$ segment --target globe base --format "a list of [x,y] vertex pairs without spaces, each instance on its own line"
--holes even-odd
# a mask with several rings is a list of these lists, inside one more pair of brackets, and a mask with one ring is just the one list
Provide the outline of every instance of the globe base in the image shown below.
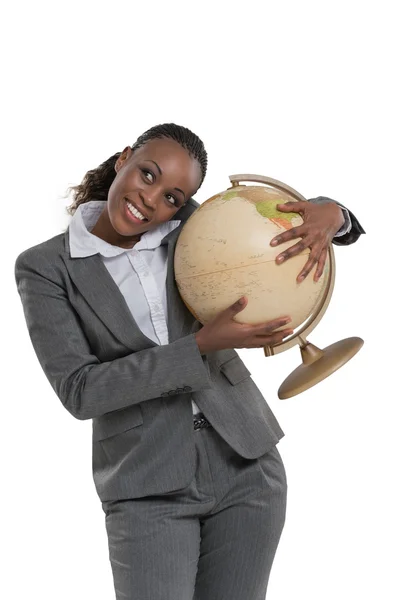
[[360,350],[364,343],[363,339],[356,337],[350,337],[337,342],[322,350],[307,341],[301,346],[301,351],[303,364],[293,371],[283,382],[278,391],[278,397],[281,399],[286,399],[301,393],[315,385],[326,378],[345,364]]

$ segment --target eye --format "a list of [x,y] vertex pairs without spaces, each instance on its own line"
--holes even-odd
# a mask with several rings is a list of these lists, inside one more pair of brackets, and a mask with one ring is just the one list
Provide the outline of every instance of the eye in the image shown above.
[[170,196],[169,197],[174,199],[175,203],[174,202],[174,206],[177,206],[178,205],[178,201],[176,197],[171,194],[166,194],[166,197]]
[[[155,179],[153,172],[149,170],[144,168],[140,168],[141,172],[143,173],[144,179],[147,183],[153,183]],[[171,198],[173,198],[174,202],[174,203],[169,200],[168,199],[169,204],[170,204],[174,206],[178,206],[178,200],[174,195],[170,194],[166,194],[165,196]]]
[[[145,169],[141,169],[142,173],[143,173],[144,177],[146,180],[151,182],[152,183],[154,179],[154,177],[153,173],[149,170]],[[152,179],[150,179],[146,176],[149,175],[150,175]]]

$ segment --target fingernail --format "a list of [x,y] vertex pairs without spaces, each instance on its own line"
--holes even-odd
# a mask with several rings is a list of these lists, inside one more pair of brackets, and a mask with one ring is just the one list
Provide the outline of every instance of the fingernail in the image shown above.
[[300,282],[304,280],[305,276],[304,278],[304,275],[300,275],[302,276],[298,277],[298,281]]
[[279,263],[283,262],[284,258],[285,257],[281,257],[281,256],[277,258],[277,262]]
[[273,246],[277,245],[277,240],[272,240],[274,241],[271,241],[270,245]]

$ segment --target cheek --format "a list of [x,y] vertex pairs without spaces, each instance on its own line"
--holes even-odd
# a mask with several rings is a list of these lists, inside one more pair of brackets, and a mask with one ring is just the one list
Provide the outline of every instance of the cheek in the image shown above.
[[135,172],[137,173],[131,173],[127,176],[124,179],[122,183],[121,188],[122,189],[127,193],[137,190],[142,188],[144,184],[143,183],[140,173]]
[[143,189],[143,183],[141,178],[140,173],[134,172],[124,172],[120,171],[116,176],[110,187],[110,191],[114,197],[115,195],[120,199],[126,195],[134,191]]
[[123,186],[123,182],[124,180],[118,172],[116,176],[112,182],[109,189],[108,194],[108,198],[109,204],[111,204],[120,196],[121,186]]
[[124,198],[128,191],[126,188],[126,181],[122,178],[118,178],[116,177],[112,183],[109,190],[108,195],[108,212],[110,220],[113,224],[115,219],[120,212],[124,202]]

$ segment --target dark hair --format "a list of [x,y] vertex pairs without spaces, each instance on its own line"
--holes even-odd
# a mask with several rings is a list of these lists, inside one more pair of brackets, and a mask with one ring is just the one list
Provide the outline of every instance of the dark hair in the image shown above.
[[[91,200],[107,200],[110,187],[116,175],[115,164],[122,152],[117,152],[101,164],[96,168],[88,171],[79,185],[67,187],[67,197],[72,189],[74,198],[73,203],[66,209],[69,214],[73,215],[79,205],[87,202]],[[173,123],[168,123],[155,126],[140,135],[132,147],[133,152],[149,141],[156,138],[169,138],[177,142],[188,151],[190,155],[198,161],[200,165],[202,175],[199,188],[201,186],[206,174],[207,166],[207,154],[205,150],[204,145],[200,138],[187,128]]]

